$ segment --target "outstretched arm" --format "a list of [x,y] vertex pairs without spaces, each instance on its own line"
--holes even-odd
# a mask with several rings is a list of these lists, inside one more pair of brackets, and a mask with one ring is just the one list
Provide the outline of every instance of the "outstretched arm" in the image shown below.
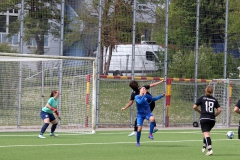
[[152,98],[151,101],[156,101],[160,99],[165,96],[165,93],[163,93],[155,97],[148,96]]
[[166,82],[165,80],[163,80],[150,84],[150,88],[153,87],[154,87],[161,83]]
[[125,107],[121,108],[122,111],[128,108],[133,104],[133,100],[130,100],[126,105]]

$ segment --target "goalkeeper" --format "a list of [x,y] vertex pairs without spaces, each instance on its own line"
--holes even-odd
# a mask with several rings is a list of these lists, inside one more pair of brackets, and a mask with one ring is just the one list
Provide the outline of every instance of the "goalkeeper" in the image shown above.
[[161,94],[154,98],[148,94],[146,89],[144,86],[139,88],[140,90],[140,94],[135,96],[137,111],[137,127],[138,125],[136,140],[137,141],[136,146],[140,146],[140,140],[142,128],[143,123],[144,119],[146,119],[150,121],[150,127],[149,134],[148,138],[153,140],[153,134],[152,136],[154,125],[155,119],[152,113],[148,102],[151,101],[153,102],[158,100],[165,96],[165,93]]
[[55,113],[59,120],[60,120],[60,118],[59,114],[57,110],[58,99],[60,94],[58,90],[55,90],[51,92],[50,98],[47,103],[45,107],[43,107],[40,113],[40,116],[44,122],[44,125],[43,125],[39,135],[38,138],[46,138],[43,135],[49,125],[50,121],[52,124],[50,136],[57,137],[58,135],[54,133],[55,130],[58,123],[58,122],[53,114],[53,112]]

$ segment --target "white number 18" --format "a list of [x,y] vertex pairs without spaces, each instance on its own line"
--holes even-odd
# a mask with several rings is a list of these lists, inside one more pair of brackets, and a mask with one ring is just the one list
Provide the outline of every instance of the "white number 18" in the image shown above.
[[213,113],[213,111],[214,103],[210,101],[206,101],[205,103],[206,111],[212,113]]

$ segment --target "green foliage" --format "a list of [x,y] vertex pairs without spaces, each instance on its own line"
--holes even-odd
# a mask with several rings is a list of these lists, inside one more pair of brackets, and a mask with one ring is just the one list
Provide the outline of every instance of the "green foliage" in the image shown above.
[[4,43],[0,44],[0,52],[12,53],[16,53],[19,52],[15,49],[13,49],[7,44],[9,43]]
[[[213,49],[205,46],[201,46],[199,49],[198,58],[198,79],[214,79],[223,78],[224,64],[223,66],[224,60],[224,54],[222,53],[213,54]],[[180,50],[174,54],[173,54],[171,62],[168,67],[168,77],[183,78],[194,78],[195,76],[195,52],[191,50],[187,52],[183,52]],[[230,53],[227,57],[227,70],[228,76],[234,70],[236,70],[232,73],[235,73],[239,64],[239,58],[234,58]],[[221,72],[218,71],[223,71]]]

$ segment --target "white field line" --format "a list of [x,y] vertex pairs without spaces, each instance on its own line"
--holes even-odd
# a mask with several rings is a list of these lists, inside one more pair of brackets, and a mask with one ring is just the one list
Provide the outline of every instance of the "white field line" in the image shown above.
[[[4,148],[19,147],[38,147],[55,146],[74,146],[91,145],[101,145],[118,144],[135,144],[135,142],[113,142],[109,143],[84,143],[68,144],[50,144],[34,145],[12,145],[0,146],[0,148]],[[180,140],[178,141],[147,141],[141,142],[141,144],[144,143],[175,143],[192,142],[202,142],[202,140]],[[230,139],[220,139],[216,140],[212,140],[216,142],[217,141],[227,141]],[[236,138],[235,140],[237,140]]]
[[[51,144],[33,145],[0,145],[0,148],[4,148],[19,147],[34,147],[59,146],[74,146],[91,145],[101,145],[118,144],[133,144],[136,142],[108,142],[106,143],[85,143],[67,144]],[[198,140],[185,140],[167,141],[143,141],[140,143],[175,143],[192,142],[202,142],[202,139]],[[172,134],[170,133],[175,134],[177,133],[182,134],[203,134],[200,132],[191,132],[193,131],[187,132],[163,132],[159,131],[153,134],[167,134],[165,133]],[[0,137],[13,137],[11,136],[18,137],[29,137],[29,136],[33,137],[33,136],[37,138],[37,135],[19,135],[15,134],[17,135],[0,135]],[[89,135],[80,133],[78,134],[61,134],[59,135],[70,136],[74,136],[85,135]],[[210,132],[212,133],[210,134],[221,134],[227,132],[225,131],[215,131],[215,133]],[[226,138],[227,139],[215,139],[211,141],[226,141],[231,140]],[[97,133],[100,134],[115,134],[117,133],[115,132],[111,133]],[[127,133],[125,132],[120,132],[116,134],[125,134]],[[146,132],[142,132],[144,133],[148,133],[147,130]],[[237,139],[230,139],[233,140],[239,140]]]
[[[191,131],[175,132],[161,132],[161,130],[160,130],[157,132],[153,134],[177,134],[175,133],[180,134],[202,134],[202,132],[200,131]],[[66,132],[57,132],[61,135],[65,135],[63,136],[68,135],[66,136],[71,135],[85,135],[94,134],[92,133],[81,133],[83,132],[78,133],[76,132],[72,133]],[[0,133],[0,137],[27,137],[38,136],[38,134],[30,135],[20,135],[16,133],[17,134],[11,135],[1,135]],[[211,131],[211,134],[220,134],[227,135],[224,133],[228,133],[225,131]],[[102,131],[96,133],[98,134],[108,134],[106,135],[116,134],[116,132],[117,131],[111,132],[113,131],[110,131],[107,133],[106,132],[102,133],[100,132]],[[128,133],[120,131],[118,132],[117,133],[118,134],[128,134]],[[148,133],[150,132],[147,131],[142,131],[143,134]],[[46,134],[47,136],[47,133]]]

